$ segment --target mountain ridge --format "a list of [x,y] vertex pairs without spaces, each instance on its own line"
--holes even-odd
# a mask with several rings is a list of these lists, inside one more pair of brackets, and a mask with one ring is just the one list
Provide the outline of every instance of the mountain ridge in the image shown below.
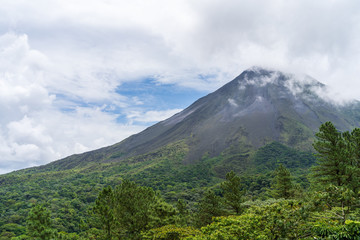
[[326,86],[314,79],[307,76],[301,81],[293,75],[257,67],[253,67],[244,71],[240,75],[217,90],[199,99],[182,111],[167,119],[147,128],[143,131],[113,145],[81,154],[77,154],[48,164],[44,169],[62,165],[71,168],[82,166],[92,163],[104,163],[115,162],[152,152],[171,143],[182,141],[188,146],[189,150],[183,162],[188,163],[197,163],[204,155],[217,156],[230,147],[247,148],[255,150],[273,141],[279,142],[293,148],[308,151],[312,149],[311,145],[314,135],[321,123],[332,121],[339,130],[347,130],[359,126],[360,112],[359,101],[345,106],[336,105],[324,99],[320,92],[326,91]]

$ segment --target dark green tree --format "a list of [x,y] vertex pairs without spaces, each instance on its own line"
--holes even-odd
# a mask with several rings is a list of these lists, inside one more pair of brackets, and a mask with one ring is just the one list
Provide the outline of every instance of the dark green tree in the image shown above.
[[159,196],[157,196],[155,200],[151,205],[152,206],[151,213],[151,219],[148,225],[148,226],[152,228],[159,227],[166,225],[175,224],[175,223],[177,219],[177,214],[176,210],[171,204],[167,203]]
[[242,184],[241,185],[241,180],[239,176],[238,176],[232,171],[230,171],[230,172],[226,174],[226,181],[225,181],[221,184],[221,188],[222,188],[225,200],[225,204],[227,205],[234,210],[236,214],[241,214],[242,210],[241,203],[243,202],[243,198],[245,191],[242,189],[244,188]]
[[224,212],[222,208],[222,201],[221,197],[216,195],[214,191],[208,190],[200,201],[198,205],[198,209],[195,218],[195,223],[197,227],[201,227],[211,223],[212,222],[212,218],[215,217],[220,216],[224,214]]
[[98,217],[103,229],[105,230],[106,234],[106,239],[111,240],[113,237],[113,233],[115,223],[114,212],[114,194],[112,188],[108,186],[103,188],[103,189],[99,194],[95,202],[95,205],[93,209],[94,212]]
[[345,180],[347,185],[354,193],[358,193],[360,189],[360,183],[359,185],[360,179],[360,130],[359,128],[355,128],[351,133],[347,132],[343,133],[343,136],[346,142],[346,146],[345,153],[347,158],[345,171],[346,175]]
[[289,170],[281,164],[280,164],[278,168],[275,171],[275,175],[272,186],[272,190],[271,193],[274,198],[282,198],[286,199],[290,198],[294,196],[294,192],[291,174]]
[[114,195],[115,203],[115,215],[118,225],[121,238],[130,239],[138,239],[140,235],[141,231],[147,230],[152,219],[153,209],[153,205],[156,201],[155,192],[151,188],[139,186],[135,183],[128,180],[124,180],[120,185],[116,187]]
[[31,239],[40,240],[48,240],[53,239],[56,234],[56,230],[52,229],[51,223],[50,212],[47,208],[42,205],[35,205],[30,211],[28,215],[27,224],[27,235],[31,237]]
[[335,127],[331,122],[326,122],[320,126],[319,131],[315,134],[316,138],[315,142],[313,144],[314,149],[318,152],[318,165],[313,168],[314,175],[316,179],[323,183],[328,184],[332,184],[336,186],[343,186],[346,182],[345,175],[346,177],[346,171],[347,153],[348,149],[346,144],[342,135]]
[[182,199],[178,199],[177,204],[176,202],[176,207],[178,214],[177,224],[182,226],[186,225],[189,221],[189,211],[187,207],[187,203]]
[[[321,126],[318,133],[316,133],[316,140],[313,145],[318,154],[318,165],[313,168],[314,176],[316,180],[322,183],[321,187],[324,194],[319,194],[321,200],[324,202],[328,209],[332,210],[336,218],[340,218],[343,223],[358,203],[359,184],[360,176],[359,172],[360,168],[359,163],[360,149],[359,151],[360,141],[360,129],[354,129],[351,133],[347,132],[342,133],[337,130],[331,122],[327,122]],[[338,213],[335,209],[339,209]]]

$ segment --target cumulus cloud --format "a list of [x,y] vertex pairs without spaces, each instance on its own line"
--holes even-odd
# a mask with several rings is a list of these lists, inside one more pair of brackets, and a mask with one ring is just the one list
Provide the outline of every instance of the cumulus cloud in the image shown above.
[[[57,100],[56,95],[50,92],[47,85],[48,79],[44,79],[48,74],[50,62],[44,54],[29,47],[27,36],[10,33],[0,37],[0,110],[1,114],[0,123],[0,174],[16,169],[43,164],[74,153],[79,153],[111,144],[143,129],[145,127],[138,125],[118,124],[116,120],[117,115],[103,111],[107,106],[97,107],[83,107],[69,104],[71,99],[66,103],[61,99]],[[82,95],[73,93],[76,98],[89,99]],[[70,107],[70,111],[62,111],[62,107]]]
[[[170,84],[210,92],[234,78],[244,70],[255,65],[290,72],[307,74],[337,90],[336,96],[360,99],[359,89],[360,35],[360,2],[355,0],[343,1],[278,0],[274,1],[260,0],[251,1],[215,0],[175,0],[171,1],[159,0],[104,0],[52,1],[38,0],[30,1],[15,0],[3,2],[0,7],[0,133],[0,169],[12,169],[44,163],[72,153],[84,151],[115,142],[141,129],[150,122],[162,120],[180,109],[149,108],[150,102],[135,96],[128,97],[120,95],[117,91],[124,83],[150,77],[158,84]],[[118,123],[119,114],[129,122]]]
[[[352,83],[359,70],[355,65],[359,58],[358,46],[360,39],[360,7],[358,1],[289,1],[281,0],[269,2],[265,0],[247,1],[218,0],[186,1],[78,1],[74,2],[50,1],[27,2],[21,1],[13,1],[3,4],[1,12],[4,17],[0,22],[5,28],[12,28],[28,34],[34,47],[46,53],[54,63],[52,72],[58,72],[63,82],[62,86],[56,88],[65,91],[73,90],[74,94],[87,94],[90,99],[111,98],[116,95],[101,94],[102,90],[108,93],[119,82],[150,75],[157,76],[160,83],[173,83],[197,89],[214,90],[250,66],[257,65],[276,68],[281,70],[307,73],[322,81],[336,86],[341,78]],[[100,86],[96,85],[99,74],[103,79],[104,84]],[[355,90],[350,96],[356,96]],[[205,79],[204,75],[211,77]]]

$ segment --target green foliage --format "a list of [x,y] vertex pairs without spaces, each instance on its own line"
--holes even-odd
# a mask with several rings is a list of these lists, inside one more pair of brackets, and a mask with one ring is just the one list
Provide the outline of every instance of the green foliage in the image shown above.
[[98,220],[104,230],[105,230],[106,234],[106,239],[111,240],[113,236],[114,227],[115,223],[114,212],[114,194],[112,189],[109,185],[100,192],[98,197],[95,202],[95,205],[93,209],[94,213],[98,216]]
[[174,224],[178,220],[177,215],[176,209],[170,204],[165,202],[160,196],[156,196],[155,202],[151,203],[152,208],[151,217],[151,221],[148,226],[152,228],[156,227],[160,227],[166,225]]
[[313,168],[316,177],[322,182],[328,184],[333,184],[337,186],[341,186],[345,184],[346,166],[347,157],[344,149],[346,144],[340,133],[331,122],[327,122],[321,125],[319,132],[315,134],[316,140],[313,145],[315,150],[318,152],[318,165]]
[[225,200],[225,204],[232,208],[235,212],[236,214],[240,214],[242,211],[241,203],[243,202],[243,197],[245,193],[243,185],[242,185],[240,177],[236,175],[232,170],[231,172],[227,173],[226,176],[226,181],[224,181],[221,185],[221,186]]
[[245,215],[238,216],[218,217],[214,219],[213,223],[203,228],[202,227],[203,236],[199,236],[194,239],[210,239],[208,240],[223,239],[225,240],[230,239],[245,239],[262,239],[264,240],[272,238],[267,238],[265,234],[260,231],[263,227],[263,223],[261,221],[261,217],[257,215],[253,214],[243,214]]
[[307,235],[310,229],[308,225],[309,221],[306,207],[303,202],[299,201],[291,200],[284,200],[270,205],[266,205],[261,207],[255,206],[249,209],[248,212],[256,215],[261,216],[261,220],[264,224],[264,234],[272,239],[299,239]]
[[191,239],[196,236],[200,236],[202,234],[199,230],[192,227],[179,227],[175,225],[167,225],[162,227],[149,230],[149,231],[142,233],[142,239],[145,240],[174,240],[187,239]]
[[319,223],[315,224],[313,229],[316,234],[316,235],[322,239],[339,240],[359,240],[360,238],[360,222],[358,221],[347,220],[344,225],[337,222],[325,223]]
[[351,212],[357,208],[353,206],[356,202],[358,207],[359,201],[357,198],[355,193],[351,189],[342,186],[329,185],[321,191],[315,193],[313,201],[317,206],[317,208],[321,211],[323,215],[326,214],[326,218],[333,220],[337,220],[343,222],[350,217],[352,218],[355,215]]
[[27,222],[27,233],[31,238],[35,239],[48,240],[53,238],[56,234],[56,230],[52,228],[51,224],[50,211],[46,209],[43,205],[37,205],[30,210]]
[[302,203],[297,201],[288,200],[284,200],[270,205],[257,206],[253,206],[240,216],[219,217],[214,219],[214,222],[207,226],[202,228],[203,236],[196,238],[199,239],[264,239],[300,239],[308,235],[311,229],[311,227],[304,216]]
[[261,172],[265,170],[269,170],[273,171],[281,164],[290,169],[299,168],[308,168],[315,163],[315,158],[312,153],[299,151],[289,147],[277,142],[273,142],[268,144],[263,147],[259,148],[254,157],[254,161],[257,172]]
[[105,235],[97,237],[99,238],[110,239],[137,239],[140,237],[140,233],[151,228],[155,228],[170,224],[174,224],[177,219],[177,213],[174,207],[167,203],[150,188],[137,185],[137,184],[129,180],[123,180],[121,184],[117,186],[114,191],[109,186],[104,188],[100,193],[95,203],[93,210],[98,217],[98,222],[100,222]]
[[183,199],[179,199],[176,204],[176,208],[178,213],[178,217],[176,221],[177,224],[181,226],[183,226],[189,223],[189,211],[187,205],[187,204]]
[[15,223],[8,223],[3,225],[2,225],[0,229],[0,232],[10,232],[15,234],[16,235],[20,235],[25,233],[26,232],[26,228],[25,227]]
[[[205,155],[197,163],[183,164],[188,148],[185,142],[174,143],[150,153],[125,159],[120,162],[111,162],[122,157],[124,153],[120,152],[107,156],[108,163],[95,163],[80,165],[74,169],[63,170],[54,163],[54,171],[42,171],[41,168],[29,169],[0,176],[0,239],[30,239],[30,230],[25,231],[26,220],[34,222],[40,215],[49,220],[50,225],[45,224],[44,230],[36,230],[39,239],[48,233],[53,235],[54,239],[246,239],[312,239],[316,238],[337,239],[355,233],[360,215],[359,187],[360,129],[355,129],[351,132],[340,133],[328,123],[320,132],[314,146],[319,152],[319,163],[315,170],[313,181],[322,184],[305,189],[309,184],[306,175],[314,159],[311,154],[294,150],[277,143],[271,143],[259,149],[256,153],[244,144],[234,145],[218,156],[212,157]],[[284,200],[284,198],[296,198],[298,185],[305,187],[301,202],[297,200]],[[46,203],[47,209],[37,210],[31,209],[32,205],[42,206]],[[279,199],[269,199],[269,188],[272,188],[272,196]],[[201,232],[189,226],[203,227]],[[225,170],[230,171],[224,179],[219,178],[225,175]],[[330,145],[334,137],[336,144]],[[227,216],[230,214],[242,214],[237,216]],[[355,224],[347,224],[351,219]],[[237,176],[234,171],[242,176]]]
[[329,210],[338,209],[340,210],[336,215],[344,222],[359,203],[358,199],[360,186],[359,183],[360,178],[359,151],[359,143],[360,129],[355,129],[350,133],[348,132],[340,133],[331,122],[327,122],[322,124],[316,136],[317,139],[313,145],[318,154],[319,158],[318,165],[313,168],[313,174],[315,179],[323,184],[317,188],[324,192],[322,199],[327,205]]
[[286,199],[290,198],[294,196],[294,189],[293,187],[291,174],[289,170],[281,164],[280,164],[278,168],[275,171],[275,177],[273,181],[272,189],[271,193],[274,198],[282,198]]
[[141,231],[147,230],[149,224],[151,220],[151,213],[153,204],[156,200],[155,193],[151,188],[139,186],[135,183],[128,180],[124,180],[120,185],[115,188],[114,199],[115,206],[114,207],[115,215],[117,223],[119,226],[120,235],[126,238],[137,238]]
[[205,194],[201,200],[198,205],[198,209],[195,218],[195,225],[199,227],[204,226],[210,223],[211,223],[213,217],[215,217],[220,216],[224,214],[224,210],[222,208],[222,201],[221,197],[216,195],[213,191],[209,190],[205,193]]

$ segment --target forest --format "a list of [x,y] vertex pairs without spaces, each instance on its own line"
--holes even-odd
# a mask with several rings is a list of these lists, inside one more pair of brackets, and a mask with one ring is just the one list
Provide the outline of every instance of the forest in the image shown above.
[[[0,209],[0,239],[102,239],[107,240],[130,239],[160,239],[164,240],[185,239],[206,240],[227,239],[360,239],[360,129],[356,128],[350,132],[339,132],[331,122],[323,123],[315,135],[313,146],[316,153],[315,158],[310,154],[296,151],[275,143],[257,153],[255,159],[258,169],[251,175],[243,175],[239,169],[221,169],[221,171],[228,170],[224,179],[214,177],[214,169],[210,168],[218,159],[205,157],[201,163],[190,166],[178,167],[183,156],[182,143],[177,143],[175,148],[164,149],[170,153],[171,161],[164,161],[152,168],[139,161],[136,169],[129,165],[91,166],[96,170],[89,172],[78,170],[58,171],[39,173],[29,171],[0,177]],[[121,169],[126,169],[127,175],[116,175]],[[272,153],[277,151],[282,153],[273,157]],[[221,163],[227,162],[223,158]]]

